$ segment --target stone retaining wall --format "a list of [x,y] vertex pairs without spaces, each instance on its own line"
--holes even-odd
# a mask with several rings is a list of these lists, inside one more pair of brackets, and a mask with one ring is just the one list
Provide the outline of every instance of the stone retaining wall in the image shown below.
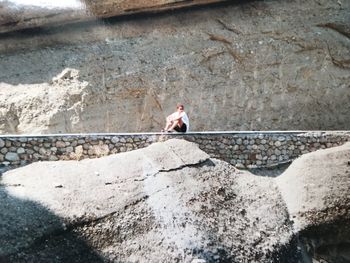
[[145,147],[155,142],[162,141],[172,138],[180,138],[197,143],[201,149],[208,153],[212,157],[221,159],[238,166],[243,167],[262,167],[271,166],[290,161],[305,153],[317,150],[341,145],[350,140],[350,132],[345,131],[343,132],[218,132],[175,134],[162,134],[156,133],[134,134],[82,134],[27,136],[0,136],[0,161],[1,166],[18,166],[38,161],[75,160],[80,160],[86,158],[95,158],[111,154],[133,150]]

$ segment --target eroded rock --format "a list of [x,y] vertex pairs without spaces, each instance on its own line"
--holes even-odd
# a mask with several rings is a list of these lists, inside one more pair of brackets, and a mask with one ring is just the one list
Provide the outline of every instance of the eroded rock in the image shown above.
[[[200,260],[213,261],[252,262],[294,262],[296,255],[296,244],[285,206],[274,182],[269,178],[258,177],[238,170],[224,162],[211,159],[194,144],[185,141],[173,139],[162,143],[156,143],[144,149],[91,160],[60,162],[40,162],[3,174],[1,191],[6,198],[21,203],[25,200],[37,206],[44,215],[37,221],[38,214],[30,211],[30,205],[14,225],[11,219],[11,211],[1,216],[1,222],[7,229],[1,236],[1,255],[12,261],[23,261],[29,258],[40,259],[38,255],[53,256],[60,255],[60,249],[55,246],[58,238],[61,248],[68,242],[80,244],[82,239],[105,259],[126,262],[172,262],[176,261],[189,262]],[[79,237],[79,242],[72,242],[72,236],[75,232]],[[31,222],[39,222],[47,227],[38,229],[38,225]],[[45,240],[46,249],[40,245],[40,240]],[[5,200],[1,205],[9,209]],[[15,229],[29,229],[26,231],[15,231]],[[13,242],[7,242],[10,237]]]
[[[349,164],[350,144],[305,155],[293,163],[280,177],[274,178],[257,176],[237,169],[225,162],[210,158],[194,144],[183,140],[172,139],[165,142],[153,144],[147,148],[100,158],[80,161],[40,162],[7,172],[2,176],[0,188],[1,204],[0,226],[4,231],[0,231],[0,257],[10,262],[40,262],[52,258],[67,258],[76,262],[85,262],[91,260],[98,262],[249,262],[301,262],[303,252],[305,260],[326,260],[330,262],[347,262],[346,247],[349,243]],[[330,249],[338,254],[328,253]]]
[[326,149],[303,155],[292,163],[291,165],[276,181],[286,202],[291,218],[294,222],[295,230],[300,233],[307,251],[312,256],[318,259],[322,259],[328,262],[349,262],[350,258],[349,252],[350,246],[350,166],[350,142],[342,146]]

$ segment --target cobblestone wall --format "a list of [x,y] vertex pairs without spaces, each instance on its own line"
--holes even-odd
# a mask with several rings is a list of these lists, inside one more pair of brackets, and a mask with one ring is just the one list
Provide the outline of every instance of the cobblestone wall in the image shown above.
[[201,149],[207,152],[212,157],[221,159],[238,166],[243,167],[259,167],[270,166],[290,161],[303,154],[308,152],[340,145],[350,140],[350,132],[283,132],[285,133],[267,132],[260,133],[252,132],[242,132],[236,133],[232,132],[218,133],[213,133],[164,134],[123,134],[69,135],[27,136],[0,136],[0,162],[1,166],[17,166],[39,161],[78,160],[86,158],[95,158],[111,154],[133,150],[145,147],[155,142],[162,141],[172,138],[180,138],[197,143]]

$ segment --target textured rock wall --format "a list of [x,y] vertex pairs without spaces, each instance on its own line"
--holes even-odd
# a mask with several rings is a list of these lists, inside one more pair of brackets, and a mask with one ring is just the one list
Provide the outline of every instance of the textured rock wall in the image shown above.
[[348,193],[350,192],[350,143],[346,143],[340,147],[336,147],[304,155],[293,162],[283,174],[275,179],[281,191],[283,198],[287,205],[290,218],[292,218],[294,231],[299,233],[301,248],[312,257],[302,262],[319,262],[342,263],[350,262],[350,206],[350,197]]
[[[103,132],[139,132],[158,131],[164,126],[164,118],[173,111],[176,102],[183,102],[190,117],[192,130],[350,130],[350,104],[349,1],[322,1],[234,1],[230,4],[143,16],[38,28],[17,32],[0,34],[0,133],[9,134]],[[52,79],[69,67],[78,74],[53,81]]]
[[208,153],[211,157],[221,159],[239,167],[263,167],[288,162],[303,154],[317,150],[333,147],[341,145],[350,140],[350,133],[342,132],[312,132],[308,133],[223,133],[201,134],[118,134],[84,135],[69,135],[12,137],[0,136],[0,163],[6,166],[13,166],[22,165],[37,161],[78,160],[89,158],[94,158],[127,151],[143,148],[155,142],[164,141],[175,137],[180,138],[197,143],[201,149]]

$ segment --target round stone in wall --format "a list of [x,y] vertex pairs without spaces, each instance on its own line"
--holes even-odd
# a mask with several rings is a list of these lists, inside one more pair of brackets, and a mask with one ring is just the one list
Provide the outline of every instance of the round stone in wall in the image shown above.
[[4,147],[5,145],[5,141],[0,138],[0,148]]
[[21,154],[25,153],[25,149],[22,147],[21,147],[17,149],[17,153],[20,154]]
[[115,136],[113,138],[112,136],[111,142],[114,143],[114,144],[119,142],[119,138]]
[[66,146],[65,142],[61,141],[57,141],[56,143],[56,147],[59,148],[64,148]]
[[24,143],[28,141],[29,140],[25,137],[21,137],[19,140],[19,142]]
[[71,146],[70,146],[66,148],[66,152],[69,153],[73,152],[74,150],[75,149]]
[[278,139],[278,141],[282,141],[281,142],[286,140],[287,139],[283,136],[279,136]]
[[279,141],[277,141],[274,143],[276,147],[277,147],[281,146],[281,142]]
[[13,161],[19,161],[19,157],[17,153],[11,152],[9,152],[5,155],[5,159],[12,162]]

